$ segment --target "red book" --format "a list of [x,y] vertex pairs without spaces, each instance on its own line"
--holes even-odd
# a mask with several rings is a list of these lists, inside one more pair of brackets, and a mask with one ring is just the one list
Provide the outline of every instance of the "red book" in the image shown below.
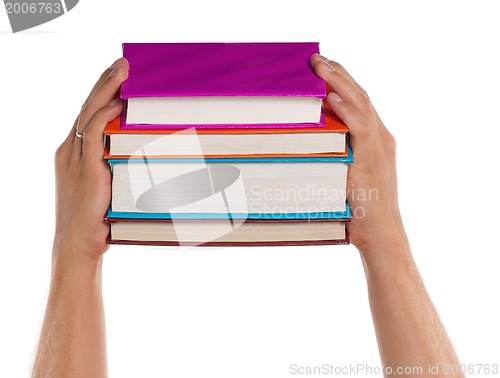
[[181,157],[205,157],[209,158],[240,157],[340,157],[347,156],[347,149],[346,136],[348,129],[325,103],[324,114],[326,122],[326,127],[302,128],[264,128],[260,129],[244,128],[222,129],[199,129],[193,128],[182,130],[172,130],[150,129],[138,130],[124,129],[120,127],[120,118],[116,119],[107,125],[105,132],[109,140],[105,158],[154,157],[162,158]]
[[278,220],[262,219],[248,219],[243,221],[223,219],[177,219],[173,221],[166,219],[113,219],[107,218],[106,221],[111,224],[111,233],[108,239],[108,244],[129,244],[167,246],[280,246],[306,245],[349,244],[349,237],[344,224],[351,219],[282,219]]

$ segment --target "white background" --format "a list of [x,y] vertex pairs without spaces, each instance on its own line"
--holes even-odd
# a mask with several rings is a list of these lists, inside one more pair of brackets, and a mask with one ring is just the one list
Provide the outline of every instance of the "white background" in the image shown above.
[[[387,127],[397,137],[400,199],[403,216],[417,263],[431,296],[451,336],[463,364],[500,364],[499,248],[499,137],[500,68],[498,6],[496,1],[418,1],[317,1],[293,6],[292,2],[266,1],[143,1],[139,2],[82,0],[70,13],[49,23],[19,34],[11,34],[6,14],[0,12],[0,133],[1,137],[0,377],[28,376],[48,292],[51,246],[54,227],[54,190],[53,153],[64,139],[95,80],[121,53],[121,42],[244,41],[320,41],[323,54],[342,63],[367,90]],[[174,248],[112,247],[104,259],[104,281],[110,377],[290,377],[290,364],[309,366],[327,363],[341,366],[353,363],[380,365],[367,299],[365,280],[359,256],[354,246],[328,247],[201,249],[179,250]],[[203,59],[200,55],[198,69],[203,71]]]

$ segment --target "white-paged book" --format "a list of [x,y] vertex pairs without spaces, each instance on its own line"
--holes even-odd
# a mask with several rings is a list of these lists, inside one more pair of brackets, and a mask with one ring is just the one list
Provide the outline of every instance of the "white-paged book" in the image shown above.
[[346,210],[346,183],[349,158],[325,158],[318,161],[268,159],[264,162],[257,162],[253,159],[210,159],[206,160],[184,159],[155,159],[111,160],[113,176],[111,208],[113,212],[150,213],[224,213],[228,211],[232,213],[259,213],[264,214],[291,213],[337,212]]

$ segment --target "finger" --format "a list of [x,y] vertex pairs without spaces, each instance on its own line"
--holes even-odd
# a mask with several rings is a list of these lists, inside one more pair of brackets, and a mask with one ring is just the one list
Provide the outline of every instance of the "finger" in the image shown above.
[[331,60],[318,54],[314,54],[311,59],[311,64],[313,68],[318,61],[324,61],[328,63],[347,80],[356,88],[357,88],[360,93],[367,97],[368,97],[366,92],[356,81],[343,66],[339,63]]
[[95,93],[101,86],[113,70],[121,64],[121,60],[123,60],[123,58],[119,58],[108,68],[102,73],[99,79],[94,85],[89,95],[85,101],[82,107],[90,100]]
[[[105,80],[109,75],[114,68],[116,68],[122,58],[116,60],[112,65],[103,72],[98,80],[94,85],[88,96],[85,101],[82,107],[82,109],[94,94],[98,88],[102,85]],[[76,133],[78,123],[79,121],[80,113],[75,120],[68,134],[68,135],[64,141],[61,146],[64,146],[70,144],[74,141]]]
[[368,145],[374,142],[378,142],[379,135],[376,128],[374,128],[370,121],[365,118],[352,104],[346,101],[335,92],[330,92],[326,99],[329,105],[338,117],[349,127],[350,139],[351,145],[357,156],[361,155],[365,152],[371,150]]
[[94,115],[83,135],[83,145],[82,158],[89,161],[102,161],[104,152],[104,130],[107,124],[119,116],[123,108],[123,101],[120,99],[115,99],[97,111]]
[[93,116],[99,109],[103,107],[115,98],[115,96],[121,84],[128,76],[128,62],[124,59],[120,59],[116,67],[111,72],[101,85],[92,96],[82,109],[81,111],[77,128],[78,132],[83,134]]
[[[381,120],[376,110],[371,103],[368,94],[364,89],[350,74],[340,63],[331,60],[318,54],[314,54],[311,59],[311,65],[314,67],[315,64],[320,61],[324,61],[331,65],[334,69],[355,87],[359,92],[366,100],[370,101],[369,105],[374,115],[381,133],[386,134],[390,134]],[[327,83],[327,93],[333,90]]]
[[332,65],[336,70],[356,87],[359,91],[363,97],[370,101],[371,108],[381,132],[382,133],[389,133],[378,114],[371,101],[368,94],[364,88],[359,84],[357,82],[350,74],[340,63],[333,61],[329,61],[330,65]]
[[317,61],[314,67],[316,74],[321,78],[338,94],[342,97],[344,101],[351,103],[357,111],[363,114],[368,114],[371,110],[371,102],[365,97],[362,94],[350,81],[345,78],[329,64],[323,61]]
[[330,61],[330,65],[332,65],[335,69],[355,86],[357,87],[363,97],[368,101],[373,115],[372,119],[375,120],[382,138],[383,140],[392,138],[392,136],[385,126],[373,105],[370,99],[368,94],[355,80],[342,65],[334,61]]
[[75,122],[74,130],[73,128],[72,132],[73,133],[68,136],[68,140],[69,139],[73,138],[69,148],[71,149],[71,160],[74,161],[79,161],[82,153],[83,137],[79,137],[75,134],[78,132],[78,123],[80,118],[80,114]]

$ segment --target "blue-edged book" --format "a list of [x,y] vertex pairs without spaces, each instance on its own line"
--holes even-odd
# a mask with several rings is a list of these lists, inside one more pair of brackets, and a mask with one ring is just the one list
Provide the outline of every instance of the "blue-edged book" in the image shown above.
[[112,226],[108,244],[126,244],[172,246],[274,246],[297,245],[349,244],[349,238],[345,225],[351,218],[332,218],[290,219],[262,219],[251,217],[244,219],[229,218],[205,219],[174,218],[168,219],[155,218],[151,219],[139,218],[107,218],[106,221]]
[[351,218],[350,210],[346,203],[346,187],[347,167],[352,161],[352,151],[347,157],[281,158],[168,159],[147,159],[109,160],[113,174],[113,191],[111,207],[107,215],[107,222],[111,224],[110,243],[119,244],[227,246],[232,245],[270,245],[347,244],[349,240],[345,225]]

